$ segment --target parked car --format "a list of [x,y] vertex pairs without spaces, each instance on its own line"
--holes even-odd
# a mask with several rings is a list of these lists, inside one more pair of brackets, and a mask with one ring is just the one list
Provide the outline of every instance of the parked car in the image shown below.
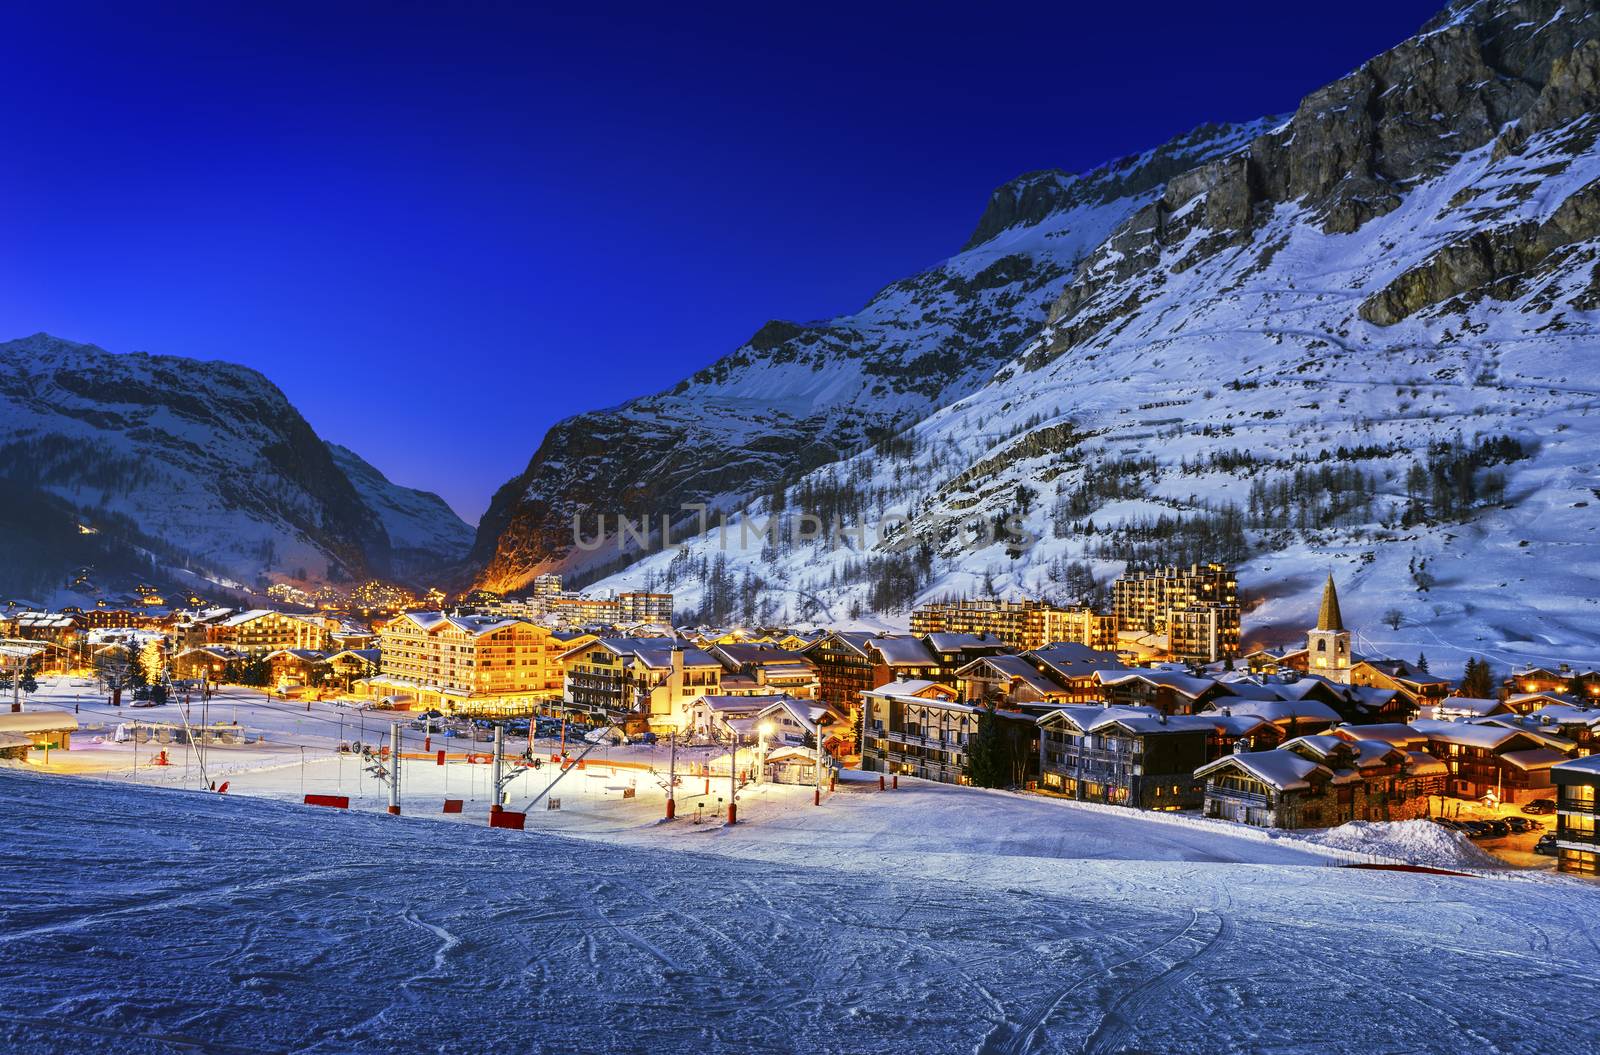
[[1504,821],[1514,833],[1523,834],[1542,830],[1545,826],[1540,822],[1527,817],[1518,816],[1504,817]]
[[1497,838],[1506,837],[1512,833],[1512,829],[1505,820],[1497,819],[1490,819],[1482,822],[1488,830],[1491,837]]
[[656,733],[647,731],[638,735],[632,739],[634,742],[643,744],[654,745],[659,741]]
[[1556,801],[1548,798],[1539,798],[1531,801],[1522,806],[1521,813],[1535,815],[1548,815],[1556,812]]
[[1476,839],[1488,838],[1491,834],[1489,827],[1485,822],[1474,820],[1457,821],[1469,838]]
[[1434,817],[1430,818],[1433,823],[1449,830],[1457,831],[1462,830],[1462,826],[1458,821],[1444,817]]
[[1545,833],[1536,843],[1533,848],[1534,853],[1545,856],[1557,856],[1559,852],[1556,841],[1556,833]]

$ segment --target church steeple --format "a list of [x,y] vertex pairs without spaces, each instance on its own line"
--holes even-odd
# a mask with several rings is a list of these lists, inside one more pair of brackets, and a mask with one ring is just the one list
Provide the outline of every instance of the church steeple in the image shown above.
[[1316,629],[1320,631],[1343,631],[1344,629],[1334,578],[1330,572],[1324,588]]
[[1354,658],[1351,649],[1351,634],[1344,627],[1334,579],[1330,572],[1323,592],[1316,627],[1307,632],[1307,664],[1309,672],[1323,676],[1340,683],[1348,683]]

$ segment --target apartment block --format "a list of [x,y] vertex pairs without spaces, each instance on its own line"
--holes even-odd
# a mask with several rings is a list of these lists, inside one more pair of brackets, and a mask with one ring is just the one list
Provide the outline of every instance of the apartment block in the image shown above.
[[1238,602],[1236,577],[1230,567],[1215,562],[1184,567],[1174,566],[1129,573],[1114,581],[1112,586],[1113,610],[1119,630],[1149,633],[1165,633],[1170,611],[1210,603],[1236,606]]

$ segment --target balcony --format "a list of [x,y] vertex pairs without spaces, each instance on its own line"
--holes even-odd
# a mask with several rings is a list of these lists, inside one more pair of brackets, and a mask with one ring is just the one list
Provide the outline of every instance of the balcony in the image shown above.
[[1206,792],[1207,796],[1225,801],[1244,803],[1249,805],[1263,807],[1271,807],[1271,801],[1269,796],[1263,793],[1249,791],[1228,787],[1207,787]]

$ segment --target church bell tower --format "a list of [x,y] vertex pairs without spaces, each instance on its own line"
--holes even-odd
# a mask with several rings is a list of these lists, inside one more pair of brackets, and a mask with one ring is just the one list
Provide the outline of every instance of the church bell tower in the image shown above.
[[1324,589],[1316,628],[1307,633],[1308,671],[1341,683],[1348,683],[1352,664],[1351,635],[1344,627],[1334,580],[1330,573]]

